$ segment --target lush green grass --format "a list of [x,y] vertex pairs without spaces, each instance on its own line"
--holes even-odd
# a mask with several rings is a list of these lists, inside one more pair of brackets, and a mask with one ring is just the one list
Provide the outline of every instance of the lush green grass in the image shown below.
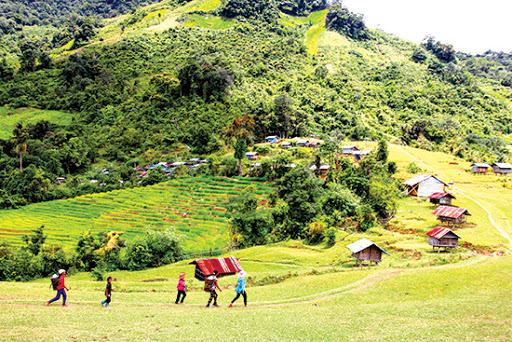
[[73,115],[71,114],[58,111],[44,110],[32,108],[19,108],[15,109],[7,107],[0,107],[0,139],[8,139],[12,136],[12,132],[15,125],[20,122],[25,125],[30,124],[34,124],[43,120],[63,125],[67,125],[72,122]]
[[148,228],[157,229],[176,228],[177,233],[183,236],[183,244],[186,252],[201,251],[226,247],[227,218],[224,212],[228,197],[233,195],[250,184],[256,184],[258,194],[262,195],[269,191],[268,185],[243,180],[204,177],[175,180],[157,185],[83,196],[72,199],[41,203],[27,206],[17,210],[0,211],[0,236],[13,244],[21,244],[21,236],[42,225],[48,235],[48,243],[70,247],[75,245],[78,238],[84,231],[98,232],[103,231],[124,231],[124,238],[130,239],[142,233]]
[[305,42],[307,49],[308,53],[313,54],[317,53],[321,35],[325,30],[325,20],[328,10],[324,10],[322,11],[313,12],[307,17],[297,17],[291,16],[281,13],[280,23],[285,26],[294,27],[300,25],[310,26],[306,32],[305,37]]
[[[242,310],[240,299],[232,310],[225,307],[234,296],[234,291],[224,286],[236,284],[234,277],[220,278],[223,289],[219,294],[220,309],[203,309],[208,294],[199,289],[188,292],[185,306],[173,305],[178,271],[185,270],[190,276],[193,268],[184,264],[140,272],[115,274],[113,301],[110,309],[102,309],[99,304],[103,297],[104,282],[93,282],[84,273],[68,278],[67,285],[72,289],[69,293],[69,308],[62,308],[56,303],[48,308],[43,304],[55,293],[47,289],[47,280],[24,283],[0,283],[2,302],[0,333],[4,341],[41,340],[147,340],[158,341],[177,340],[198,341],[207,338],[222,341],[351,341],[356,340],[379,341],[503,341],[512,339],[512,294],[509,290],[509,280],[512,275],[512,259],[508,257],[476,259],[461,264],[408,270],[383,268],[341,271],[317,275],[305,275],[306,268],[299,268],[299,275],[278,284],[262,286],[248,286],[249,308]],[[271,265],[246,262],[241,260],[252,278],[270,274],[278,276],[285,271],[295,271],[288,266],[279,265],[280,270]],[[166,281],[142,282],[158,276],[167,277]]]
[[208,29],[212,29],[219,30],[232,28],[234,25],[234,21],[230,19],[220,17],[212,15],[206,15],[190,14],[184,24],[185,27],[199,27]]

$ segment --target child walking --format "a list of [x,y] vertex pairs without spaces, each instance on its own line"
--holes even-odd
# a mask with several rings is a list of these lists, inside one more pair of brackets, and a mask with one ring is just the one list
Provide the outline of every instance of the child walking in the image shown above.
[[245,278],[247,274],[248,273],[242,270],[238,274],[238,283],[236,289],[235,287],[235,292],[237,293],[236,297],[233,299],[229,305],[229,307],[233,307],[233,303],[237,300],[239,299],[240,295],[242,295],[244,299],[244,307],[247,307],[247,294],[245,289],[246,285],[246,281]]
[[210,297],[206,306],[206,307],[210,307],[211,302],[212,300],[214,301],[213,306],[218,307],[217,300],[218,294],[217,296],[216,289],[218,289],[222,292],[218,284],[218,280],[217,276],[218,272],[219,271],[215,270],[212,275],[210,275],[207,279],[212,282],[210,293]]
[[[179,276],[179,281],[177,286],[178,294],[177,292],[177,297],[175,303],[176,304],[183,304],[184,300],[186,296],[186,288],[185,275],[186,275],[183,271]],[[181,300],[180,302],[180,298],[181,296]]]
[[66,303],[67,297],[66,290],[70,291],[69,290],[65,285],[65,279],[66,272],[64,269],[60,269],[58,272],[60,276],[59,278],[56,297],[52,298],[51,300],[47,301],[47,306],[48,306],[55,301],[56,301],[61,298],[61,294],[63,298],[63,302],[62,307],[67,307]]
[[111,301],[112,283],[112,277],[108,277],[107,279],[107,283],[106,287],[105,292],[106,299],[101,302],[101,305],[103,308],[104,304],[106,308],[109,308],[109,305]]

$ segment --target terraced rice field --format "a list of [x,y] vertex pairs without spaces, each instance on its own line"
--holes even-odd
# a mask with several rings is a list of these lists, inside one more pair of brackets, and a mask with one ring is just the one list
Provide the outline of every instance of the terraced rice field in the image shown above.
[[114,191],[106,193],[82,196],[73,199],[34,204],[16,210],[0,211],[0,237],[14,245],[22,244],[21,236],[42,225],[48,235],[47,243],[70,247],[75,245],[78,238],[84,231],[98,232],[105,231],[124,231],[123,237],[129,240],[144,232],[147,228],[156,229],[166,229],[174,226],[178,234],[182,235],[185,252],[197,252],[220,248],[226,246],[226,234],[228,225],[225,209],[228,198],[249,185],[255,184],[259,195],[267,193],[272,186],[262,183],[246,180],[206,177],[199,177],[174,180],[148,187]]

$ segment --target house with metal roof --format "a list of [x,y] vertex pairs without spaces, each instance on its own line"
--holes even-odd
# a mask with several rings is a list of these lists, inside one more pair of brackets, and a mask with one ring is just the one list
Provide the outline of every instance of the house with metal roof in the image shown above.
[[437,247],[439,253],[439,249],[443,247],[446,249],[449,248],[458,248],[458,240],[461,238],[457,234],[450,229],[442,226],[437,226],[426,234],[429,236],[428,243],[433,246],[433,251]]
[[452,204],[452,199],[456,199],[455,196],[451,195],[450,193],[442,192],[437,192],[439,193],[434,193],[427,197],[430,199],[430,203],[434,204],[435,205],[448,205],[448,206]]
[[344,156],[349,156],[355,154],[353,153],[360,150],[357,146],[353,145],[344,145],[346,146],[342,146],[342,153],[340,153]]
[[297,146],[302,147],[307,147],[307,145],[309,141],[304,139],[299,140],[297,142]]
[[269,143],[278,143],[279,141],[279,137],[277,136],[267,136],[266,138],[266,142]]
[[435,176],[431,175],[418,175],[402,183],[408,195],[413,196],[424,197],[428,197],[434,193],[440,192],[443,193],[445,192],[445,188],[449,185]]
[[488,164],[484,163],[475,163],[471,165],[472,169],[472,172],[475,173],[479,174],[482,173],[487,173],[489,168],[491,168],[492,167]]
[[331,167],[330,165],[321,165],[318,172],[319,172],[319,174],[323,175],[327,174]]
[[195,272],[195,278],[201,281],[205,281],[205,278],[213,274],[216,269],[220,273],[216,276],[219,277],[236,274],[242,270],[242,268],[237,258],[233,256],[228,258],[206,259],[201,259],[195,260],[189,263],[190,264],[196,265]]
[[256,152],[247,152],[246,155],[247,159],[250,160],[257,160],[258,158],[258,153]]
[[389,256],[391,256],[386,251],[373,242],[365,238],[363,238],[355,242],[346,246],[352,253],[352,257],[356,258],[356,260],[359,260],[359,266],[362,266],[362,262],[365,261],[374,262],[376,266],[381,260],[383,252]]
[[465,222],[467,215],[472,216],[467,209],[463,208],[448,206],[440,206],[431,214],[438,216],[438,219],[442,222],[446,222],[454,224],[460,224]]
[[512,164],[508,163],[495,163],[492,165],[493,171],[496,174],[507,174],[512,173]]
[[290,142],[284,142],[281,144],[281,148],[286,149],[292,148],[292,143]]

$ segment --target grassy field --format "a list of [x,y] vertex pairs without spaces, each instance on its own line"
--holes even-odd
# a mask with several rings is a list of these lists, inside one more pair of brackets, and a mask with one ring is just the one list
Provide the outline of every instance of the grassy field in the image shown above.
[[184,23],[184,27],[199,27],[207,29],[222,30],[231,28],[235,25],[233,20],[215,16],[211,15],[205,15],[191,14]]
[[204,251],[226,247],[227,219],[225,215],[225,206],[229,197],[251,184],[257,185],[257,194],[264,195],[270,187],[265,184],[242,180],[203,177],[181,179],[142,188],[136,188],[78,197],[73,199],[48,202],[31,205],[15,210],[0,211],[0,236],[12,244],[21,244],[21,236],[42,225],[48,235],[47,243],[70,247],[74,246],[79,236],[85,231],[97,232],[104,231],[124,231],[124,238],[131,239],[144,232],[146,228],[159,229],[175,227],[178,234],[182,235],[185,252]]
[[0,139],[8,139],[12,136],[12,132],[16,124],[20,122],[25,125],[30,124],[34,124],[43,120],[62,125],[70,124],[74,115],[58,111],[44,110],[32,108],[19,108],[15,109],[7,107],[0,106]]
[[[206,338],[222,341],[416,341],[504,341],[512,339],[512,293],[509,286],[512,269],[512,257],[491,258],[481,257],[454,265],[408,269],[383,267],[368,269],[334,269],[330,272],[315,275],[307,265],[288,265],[246,261],[241,257],[242,264],[250,274],[248,289],[249,307],[242,309],[240,299],[233,309],[226,307],[235,294],[231,286],[235,284],[234,277],[220,278],[220,284],[223,289],[219,294],[220,308],[206,309],[207,293],[200,290],[200,284],[191,278],[193,267],[183,263],[154,270],[115,273],[113,300],[110,310],[101,308],[99,303],[103,298],[104,282],[95,282],[86,274],[78,274],[67,279],[69,308],[61,308],[58,302],[47,308],[44,303],[55,294],[47,288],[47,279],[25,283],[0,283],[0,321],[0,332],[3,341],[43,340],[48,341],[89,341],[93,340],[124,341],[128,340],[145,341],[200,341]],[[173,305],[177,275],[181,270],[188,273],[187,281],[192,288],[188,293],[185,305]],[[260,286],[251,285],[251,280],[266,277],[283,277],[291,272],[299,274],[279,283]]]

